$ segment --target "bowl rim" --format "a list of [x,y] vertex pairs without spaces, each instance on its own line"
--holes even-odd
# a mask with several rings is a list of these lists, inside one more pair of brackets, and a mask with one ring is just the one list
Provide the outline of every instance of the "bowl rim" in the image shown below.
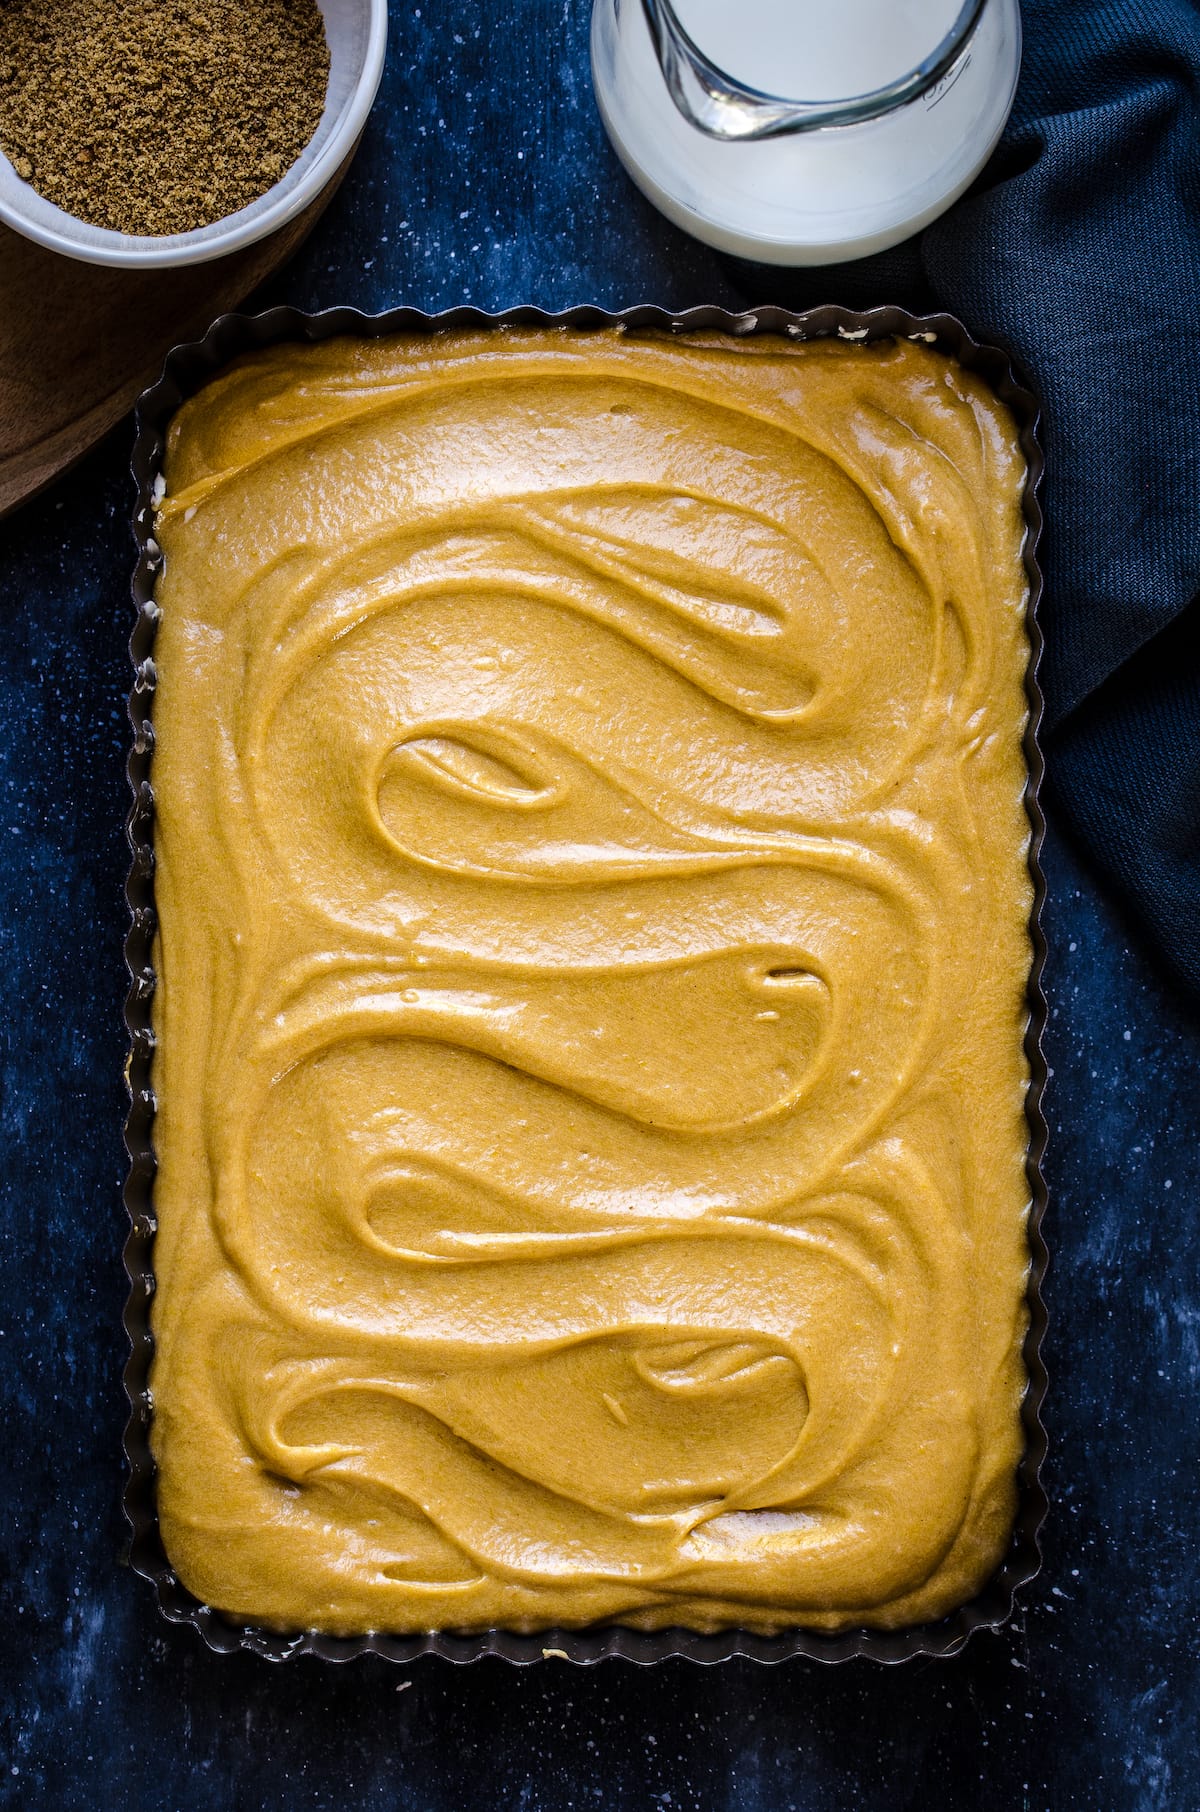
[[[387,0],[365,0],[368,11],[367,41],[362,65],[350,94],[325,143],[295,186],[285,194],[278,193],[289,172],[254,202],[203,227],[175,235],[130,235],[92,225],[38,197],[57,216],[54,225],[31,217],[0,188],[0,222],[27,239],[78,262],[126,270],[179,268],[219,259],[271,235],[305,210],[323,191],[352,154],[378,92],[386,55],[388,20]],[[0,168],[32,193],[38,193],[18,176],[11,162],[0,149]],[[76,235],[81,226],[88,230],[87,242]]]

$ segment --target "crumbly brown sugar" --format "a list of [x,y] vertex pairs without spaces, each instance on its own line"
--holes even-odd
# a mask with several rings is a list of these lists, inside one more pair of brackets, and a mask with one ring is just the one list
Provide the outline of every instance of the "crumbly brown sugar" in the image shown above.
[[63,210],[95,225],[137,235],[174,234],[202,227],[251,203],[280,179],[308,144],[322,116],[330,56],[315,0],[84,0],[4,0],[0,7],[0,147],[23,178]]
[[1012,421],[982,383],[929,349],[520,331],[277,348],[239,362],[181,410],[169,437],[155,706],[157,828],[155,1448],[162,1536],[180,1577],[206,1603],[279,1626],[344,1631],[573,1625],[891,1627],[938,1617],[980,1588],[1010,1539],[1024,1380],[1028,915],[1022,462]]

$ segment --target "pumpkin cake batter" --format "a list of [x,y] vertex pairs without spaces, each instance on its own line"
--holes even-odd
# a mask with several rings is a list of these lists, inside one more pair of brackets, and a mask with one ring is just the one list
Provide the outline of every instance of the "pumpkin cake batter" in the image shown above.
[[342,1632],[563,1625],[892,1627],[941,1616],[984,1584],[1010,1540],[1024,1388],[1028,915],[1022,463],[1012,419],[979,380],[929,348],[512,329],[280,347],[238,361],[177,412],[165,461],[154,765],[157,823],[155,1450],[162,1538],[181,1579],[205,1603],[275,1626]]

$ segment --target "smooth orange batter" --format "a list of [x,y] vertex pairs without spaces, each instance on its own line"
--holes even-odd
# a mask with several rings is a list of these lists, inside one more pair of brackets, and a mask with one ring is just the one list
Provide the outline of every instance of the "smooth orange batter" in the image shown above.
[[1010,1539],[1024,1382],[1028,915],[1022,461],[1012,420],[979,380],[926,347],[512,330],[281,347],[239,361],[178,412],[166,464],[153,782],[157,801],[155,1454],[166,1552],[200,1600],[276,1626],[339,1631],[580,1625],[894,1626],[939,1616],[980,1588]]

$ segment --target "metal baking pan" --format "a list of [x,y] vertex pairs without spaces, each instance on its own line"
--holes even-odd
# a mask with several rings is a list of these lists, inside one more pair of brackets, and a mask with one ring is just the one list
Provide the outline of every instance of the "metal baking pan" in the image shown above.
[[[978,344],[961,323],[945,314],[917,318],[894,306],[859,312],[828,305],[798,314],[771,305],[736,315],[717,307],[698,307],[676,314],[646,304],[616,313],[585,305],[555,314],[524,306],[493,315],[465,306],[434,315],[404,307],[373,317],[345,307],[310,315],[284,306],[255,316],[223,315],[202,339],[171,351],[159,381],[140,398],[132,466],[138,494],[133,524],[138,553],[132,588],[136,619],[130,643],[134,677],[128,706],[134,739],[126,767],[133,798],[126,826],[132,857],[126,892],[132,919],[125,949],[131,982],[125,1013],[130,1042],[126,1071],[131,1104],[124,1134],[130,1163],[124,1194],[131,1223],[123,1257],[131,1286],[123,1320],[132,1347],[123,1378],[131,1409],[123,1443],[129,1469],[122,1502],[132,1532],[130,1564],[151,1584],[167,1621],[191,1625],[213,1650],[226,1654],[243,1648],[273,1661],[304,1653],[339,1662],[367,1652],[404,1663],[426,1653],[464,1664],[490,1654],[523,1665],[551,1655],[584,1665],[614,1656],[645,1665],[673,1655],[711,1664],[737,1655],[772,1663],[798,1655],[833,1663],[858,1655],[883,1663],[956,1654],[978,1628],[998,1629],[1012,1614],[1015,1594],[1040,1568],[1039,1532],[1048,1506],[1040,1475],[1047,1444],[1040,1413],[1047,1386],[1040,1350],[1047,1321],[1041,1290],[1048,1255],[1041,1230],[1047,1195],[1040,1165],[1047,1135],[1042,1100],[1047,1072],[1041,1044],[1046,1012],[1040,980],[1046,948],[1040,922],[1045,887],[1039,856],[1045,826],[1038,798],[1044,767],[1038,736],[1043,703],[1036,675],[1042,644],[1036,613],[1042,582],[1036,554],[1042,519],[1037,493],[1044,463],[1037,436],[1039,405],[1002,350]],[[676,334],[705,329],[738,337],[770,333],[800,340],[917,338],[942,350],[983,378],[1014,415],[1027,465],[1024,559],[1029,581],[1029,717],[1025,740],[1033,906],[1027,1049],[1032,1079],[1027,1093],[1030,1269],[1024,1356],[1028,1380],[1021,1413],[1027,1442],[1019,1468],[1019,1503],[1009,1552],[980,1595],[940,1621],[893,1631],[860,1628],[829,1634],[797,1627],[769,1636],[735,1628],[705,1635],[678,1627],[647,1633],[617,1624],[521,1634],[503,1630],[339,1637],[316,1631],[283,1633],[235,1620],[195,1599],[175,1576],[160,1539],[149,1437],[154,1407],[148,1381],[154,1347],[148,1316],[154,1289],[154,1097],[151,1087],[154,903],[154,803],[151,781],[156,575],[162,558],[153,536],[155,482],[161,467],[168,424],[179,405],[234,356],[279,342],[429,333],[448,328],[506,325],[552,326],[581,331],[618,326]]]

